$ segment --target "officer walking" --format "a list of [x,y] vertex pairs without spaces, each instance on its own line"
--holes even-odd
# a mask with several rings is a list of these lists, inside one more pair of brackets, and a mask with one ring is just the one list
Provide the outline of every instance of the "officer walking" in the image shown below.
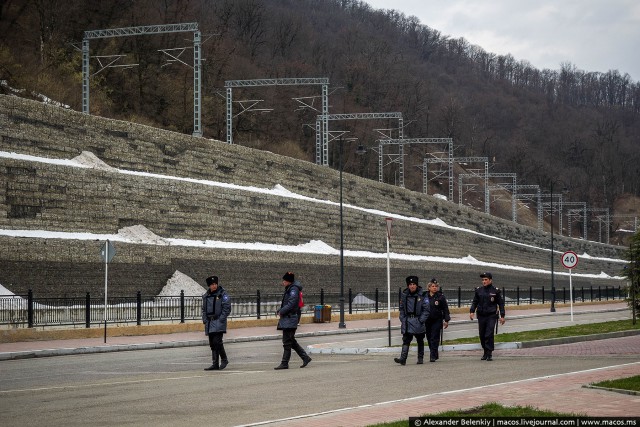
[[231,311],[231,299],[223,287],[219,285],[219,278],[216,276],[210,276],[205,280],[210,289],[202,296],[202,320],[205,326],[205,334],[208,335],[210,348],[212,353],[212,365],[204,370],[222,370],[229,364],[223,343],[223,334],[226,333],[227,323],[227,318]]
[[301,368],[306,367],[312,360],[300,345],[295,338],[295,334],[299,321],[298,315],[300,292],[302,288],[300,282],[295,280],[294,272],[286,272],[282,279],[282,285],[285,287],[283,296],[281,306],[277,313],[279,318],[277,329],[283,331],[282,341],[284,349],[281,364],[274,368],[275,370],[287,369],[291,355],[292,348],[303,361]]
[[428,296],[430,308],[428,317],[425,324],[426,328],[426,335],[430,351],[430,362],[434,362],[439,359],[439,355],[438,348],[442,330],[448,328],[448,323],[451,319],[449,310],[446,298],[440,290],[438,281],[433,277],[428,285]]
[[470,310],[470,319],[474,321],[474,313],[477,312],[480,342],[484,352],[481,360],[492,361],[492,353],[494,349],[494,331],[499,312],[499,321],[502,326],[505,322],[505,312],[504,301],[502,296],[500,290],[493,286],[491,273],[486,272],[479,275],[482,279],[482,286],[476,288],[472,304]]
[[429,300],[418,285],[419,279],[417,276],[410,276],[406,278],[407,288],[402,292],[399,309],[399,316],[401,324],[401,330],[403,338],[401,354],[399,358],[394,358],[394,361],[402,365],[406,365],[410,344],[415,336],[418,346],[418,364],[423,364],[424,352],[425,322],[429,314]]

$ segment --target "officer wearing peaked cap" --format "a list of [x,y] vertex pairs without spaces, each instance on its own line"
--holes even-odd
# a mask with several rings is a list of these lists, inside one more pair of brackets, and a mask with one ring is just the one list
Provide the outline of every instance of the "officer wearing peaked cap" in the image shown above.
[[425,322],[429,314],[429,300],[418,284],[420,279],[416,276],[410,276],[406,278],[407,287],[402,293],[399,306],[399,314],[403,339],[400,358],[394,358],[394,361],[402,365],[406,365],[410,344],[415,336],[418,346],[418,364],[423,364],[424,352]]
[[212,353],[212,365],[204,370],[222,370],[227,366],[228,361],[225,349],[223,343],[223,334],[226,333],[227,323],[227,318],[231,311],[231,299],[223,287],[219,285],[219,278],[216,276],[210,276],[205,280],[209,288],[202,298],[202,320],[205,326],[205,334],[208,335],[210,348]]
[[474,320],[474,313],[477,313],[479,329],[479,336],[481,345],[484,351],[481,360],[492,361],[492,353],[494,349],[494,329],[499,316],[500,325],[505,323],[505,310],[503,298],[499,289],[493,286],[491,272],[486,272],[479,275],[482,279],[482,286],[476,288],[472,304],[470,310],[470,319]]

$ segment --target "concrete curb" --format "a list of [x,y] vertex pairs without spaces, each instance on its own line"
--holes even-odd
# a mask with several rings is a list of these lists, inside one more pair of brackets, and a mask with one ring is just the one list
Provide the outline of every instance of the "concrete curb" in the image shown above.
[[622,394],[632,395],[636,396],[640,396],[640,392],[639,391],[631,390],[620,389],[612,388],[602,387],[591,385],[584,385],[581,387],[586,388],[614,392]]
[[[148,343],[102,345],[72,348],[62,348],[8,352],[0,353],[0,361],[71,355],[143,350],[175,348],[197,346],[208,346],[208,339],[175,341],[164,341]],[[624,331],[613,333],[532,341],[528,342],[496,343],[496,350],[529,348],[603,339],[639,335],[640,331]],[[355,354],[398,353],[398,347],[357,348],[351,347],[329,347],[325,344],[307,345],[307,352],[315,354]],[[336,329],[297,333],[297,337],[309,337],[387,331],[389,326],[346,329]],[[225,343],[234,343],[273,340],[281,340],[281,334],[271,334],[267,335],[239,337],[225,339]],[[469,351],[482,349],[480,344],[458,344],[441,347],[441,351]],[[510,316],[510,318],[520,318],[538,316],[539,314],[530,315]],[[453,324],[472,323],[471,319],[452,322]],[[399,330],[401,326],[392,326],[391,330]],[[627,309],[615,309],[610,311],[621,311]],[[580,312],[579,314],[585,314],[593,311]],[[563,316],[569,313],[562,313]]]

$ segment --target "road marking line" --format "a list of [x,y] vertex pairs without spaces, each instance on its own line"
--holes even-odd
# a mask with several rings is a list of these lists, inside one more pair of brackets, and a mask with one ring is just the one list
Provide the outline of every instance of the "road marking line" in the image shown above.
[[315,413],[285,418],[235,426],[236,427],[244,427],[257,426],[296,420],[301,419],[336,413],[385,405],[390,404],[407,402],[419,399],[423,399],[435,396],[446,395],[482,389],[492,387],[501,387],[509,385],[559,377],[575,374],[582,374],[604,370],[636,365],[640,365],[640,362],[632,362],[632,363],[596,368],[586,370],[569,372],[560,374],[556,374],[507,382],[496,384],[475,387],[464,389],[433,393],[425,395],[388,401],[343,408]]
[[[142,380],[120,381],[101,383],[95,383],[79,385],[56,386],[50,387],[45,387],[26,389],[4,390],[0,390],[0,394],[4,394],[24,392],[45,391],[53,390],[76,389],[94,387],[120,385],[138,384],[165,381],[190,379],[199,378],[207,378],[211,377],[211,374],[203,374],[199,375],[151,379]],[[226,370],[219,374],[249,374],[262,373],[266,371],[239,371]]]

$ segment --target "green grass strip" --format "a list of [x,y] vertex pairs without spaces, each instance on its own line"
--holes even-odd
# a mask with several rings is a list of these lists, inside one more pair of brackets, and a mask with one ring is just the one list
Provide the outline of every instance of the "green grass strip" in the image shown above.
[[616,389],[625,390],[636,391],[640,392],[640,375],[635,376],[613,380],[604,381],[597,383],[590,384],[599,387]]
[[[520,406],[506,407],[496,403],[488,403],[478,407],[465,410],[454,410],[442,412],[435,414],[426,414],[422,416],[437,417],[571,417],[580,416],[579,414],[565,413],[560,413],[544,410],[540,410],[530,406],[524,407]],[[396,422],[376,424],[370,427],[407,427],[407,420],[396,421]]]
[[[631,330],[640,330],[640,322],[633,326],[631,319],[616,321],[575,325],[557,328],[508,333],[498,333],[494,338],[495,342],[521,342],[547,339],[599,334]],[[445,340],[444,345],[460,344],[479,343],[479,339],[476,335],[475,337],[462,338],[451,340]]]

